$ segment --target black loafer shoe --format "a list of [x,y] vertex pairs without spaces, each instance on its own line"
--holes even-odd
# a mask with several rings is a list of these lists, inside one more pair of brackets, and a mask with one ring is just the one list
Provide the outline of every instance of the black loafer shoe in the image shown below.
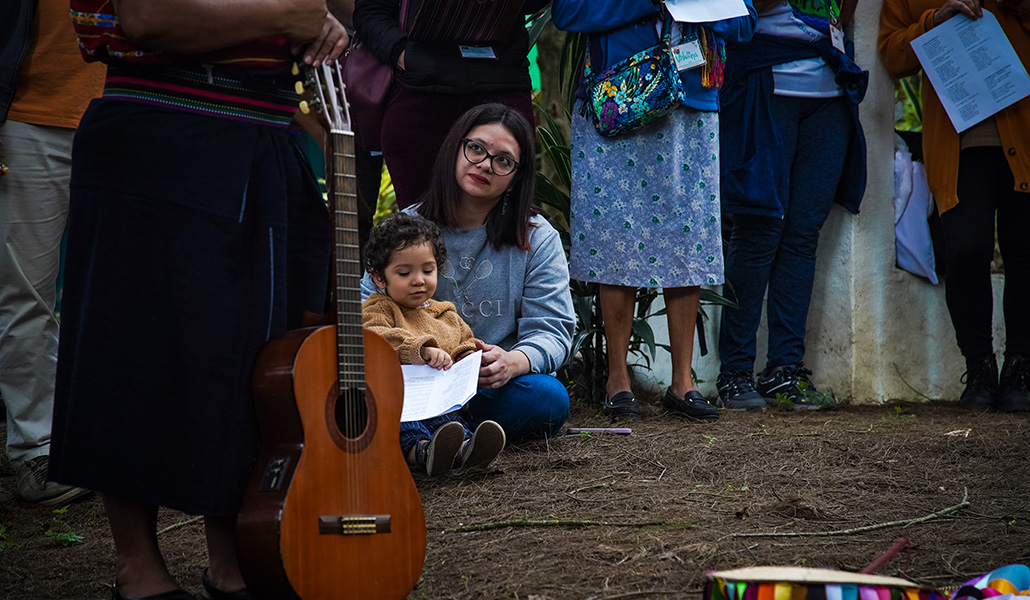
[[256,600],[256,597],[246,588],[230,592],[222,591],[215,587],[208,574],[208,570],[205,568],[202,573],[202,582],[205,592],[210,600]]
[[632,393],[628,391],[624,391],[616,394],[611,398],[606,398],[603,407],[603,413],[614,421],[619,420],[627,420],[636,421],[640,419],[638,402]]
[[113,586],[113,596],[114,600],[197,600],[193,595],[181,589],[174,590],[162,593],[134,599],[123,596],[118,585]]
[[686,393],[684,398],[678,398],[670,390],[666,391],[662,401],[662,406],[667,412],[698,421],[713,422],[719,419],[719,413],[717,407],[710,403],[697,390],[692,390]]

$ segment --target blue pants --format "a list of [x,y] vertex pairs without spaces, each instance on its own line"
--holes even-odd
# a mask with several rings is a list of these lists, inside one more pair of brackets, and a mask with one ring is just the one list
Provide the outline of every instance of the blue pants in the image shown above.
[[785,214],[782,219],[740,214],[734,215],[726,265],[726,280],[732,286],[739,308],[722,310],[719,348],[722,372],[755,368],[757,332],[760,324],[763,298],[768,289],[767,321],[769,338],[766,368],[801,363],[805,353],[805,327],[813,288],[819,232],[829,214],[841,174],[852,124],[846,100],[772,96],[772,112],[783,140],[784,167],[790,171],[780,192]]
[[517,377],[501,388],[492,390],[481,390],[471,399],[463,410],[420,421],[402,422],[400,430],[401,449],[405,454],[420,440],[429,440],[436,429],[450,421],[460,421],[465,427],[465,439],[471,436],[470,428],[474,429],[485,420],[494,420],[504,429],[508,443],[517,442],[556,434],[567,419],[569,411],[569,396],[567,390],[555,377],[549,375],[531,374]]
[[469,427],[473,429],[486,420],[493,420],[500,424],[504,430],[509,444],[556,434],[565,422],[569,413],[569,395],[563,384],[552,375],[530,374],[514,378],[501,388],[490,390],[481,390],[468,403],[462,413]]

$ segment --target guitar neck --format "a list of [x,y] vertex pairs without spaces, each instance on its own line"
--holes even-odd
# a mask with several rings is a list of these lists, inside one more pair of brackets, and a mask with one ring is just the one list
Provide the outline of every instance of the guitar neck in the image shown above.
[[363,388],[365,380],[362,331],[360,283],[363,272],[360,255],[355,168],[354,136],[352,132],[334,129],[329,132],[327,148],[327,181],[331,182],[330,195],[330,208],[334,218],[335,242],[334,280],[336,287],[336,311],[339,381],[342,388]]

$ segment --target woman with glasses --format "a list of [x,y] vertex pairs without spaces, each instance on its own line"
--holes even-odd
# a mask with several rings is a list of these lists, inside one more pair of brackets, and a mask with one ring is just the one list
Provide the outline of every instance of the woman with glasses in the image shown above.
[[[429,185],[418,204],[405,210],[428,218],[440,227],[448,257],[439,270],[436,300],[452,302],[475,336],[477,347],[483,351],[478,393],[467,405],[464,416],[471,430],[489,419],[500,424],[511,442],[557,433],[567,417],[570,399],[564,386],[552,375],[569,355],[575,320],[569,288],[568,266],[558,233],[532,204],[535,178],[533,128],[518,110],[499,104],[484,104],[465,112],[452,126],[436,156]],[[365,296],[374,291],[370,277],[363,280]]]
[[[675,23],[668,26],[671,44],[700,59],[677,65],[687,100],[670,114],[618,137],[603,137],[583,109],[574,111],[572,126],[572,277],[600,284],[600,299],[608,350],[608,379],[604,412],[613,419],[639,419],[639,405],[631,390],[627,359],[638,287],[663,288],[672,357],[672,380],[661,404],[666,411],[694,420],[715,421],[719,412],[695,388],[691,373],[694,336],[701,286],[723,283],[720,219],[718,89],[721,85],[724,41],[748,41],[757,21],[750,0],[746,0],[747,15],[709,23]],[[559,29],[589,33],[588,63],[579,97],[584,98],[583,88],[590,85],[589,73],[598,73],[656,44],[668,20],[662,3],[609,0],[555,0],[552,18]]]
[[398,208],[405,208],[415,203],[426,188],[436,153],[451,126],[462,113],[477,105],[496,102],[518,109],[529,121],[533,122],[532,89],[527,56],[531,47],[524,19],[545,7],[549,0],[493,0],[489,2],[431,2],[420,0],[361,0],[355,2],[354,23],[358,36],[380,62],[393,66],[393,85],[388,92],[378,148],[368,140],[358,140],[368,150],[381,150],[393,182]]

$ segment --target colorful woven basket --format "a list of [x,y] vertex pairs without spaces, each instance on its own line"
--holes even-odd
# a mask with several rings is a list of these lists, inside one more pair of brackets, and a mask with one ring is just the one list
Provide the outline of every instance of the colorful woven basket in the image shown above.
[[732,570],[709,572],[704,594],[704,600],[949,600],[946,595],[935,589],[923,587],[913,582],[898,578],[822,569],[791,567],[752,567]]

